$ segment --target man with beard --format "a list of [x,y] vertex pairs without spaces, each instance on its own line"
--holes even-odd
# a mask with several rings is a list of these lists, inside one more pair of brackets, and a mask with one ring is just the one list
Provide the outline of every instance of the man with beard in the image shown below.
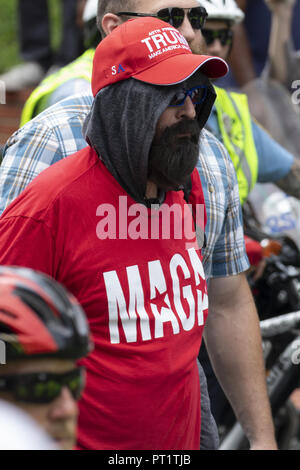
[[[206,283],[195,230],[188,234],[186,228],[193,226],[192,213],[184,198],[183,188],[190,178],[193,185],[192,198],[194,214],[205,205],[199,175],[195,167],[198,159],[200,131],[207,119],[215,98],[213,87],[207,77],[214,78],[224,75],[228,68],[222,59],[192,54],[187,42],[178,30],[156,18],[140,18],[125,22],[102,41],[96,50],[92,77],[93,103],[91,111],[84,124],[84,133],[90,146],[43,171],[10,206],[0,219],[0,263],[25,265],[46,273],[58,280],[73,293],[86,311],[96,348],[83,362],[87,371],[87,385],[80,406],[78,445],[79,449],[198,449],[200,440],[199,376],[196,361],[208,308]],[[144,235],[144,230],[156,222],[158,233]],[[202,218],[196,218],[200,233],[205,224],[205,210]],[[164,238],[166,227],[171,234]],[[176,236],[182,227],[181,237]]]
[[[245,275],[249,265],[245,251],[238,188],[234,168],[226,150],[212,134],[203,129],[199,154],[200,164],[198,168],[204,193],[207,216],[205,232],[207,242],[203,252],[203,264],[205,276],[209,281],[210,318],[205,329],[207,343],[222,386],[230,396],[236,412],[251,442],[251,448],[274,448],[274,439],[266,392],[258,318]],[[4,209],[28,184],[37,175],[47,167],[86,146],[86,142],[82,136],[81,127],[91,109],[92,101],[91,93],[74,96],[52,107],[44,112],[13,135],[7,143],[4,160],[0,168],[0,212]],[[178,27],[195,54],[200,52],[202,37],[201,32],[207,15],[196,0],[174,0],[170,2],[163,0],[100,0],[97,18],[98,27],[103,37],[108,35],[121,23],[130,19],[129,13],[163,16],[164,20]],[[206,439],[212,433],[204,425],[201,431],[201,445],[205,437],[203,448],[211,448],[211,438],[208,446]],[[209,400],[201,394],[201,407],[209,408]],[[201,387],[203,382],[203,371],[200,369]],[[193,201],[194,196],[192,191],[189,199]],[[253,375],[256,379],[254,388]]]

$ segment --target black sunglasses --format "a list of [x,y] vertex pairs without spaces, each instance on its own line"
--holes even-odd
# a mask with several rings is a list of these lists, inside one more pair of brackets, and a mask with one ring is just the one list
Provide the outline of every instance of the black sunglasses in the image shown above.
[[24,402],[35,403],[49,403],[59,397],[64,387],[68,387],[74,399],[79,400],[85,384],[85,369],[82,367],[72,369],[71,371],[62,374],[46,373],[42,372],[34,373],[27,373],[15,375],[0,376],[0,391],[8,391],[13,393],[15,400]]
[[[132,12],[119,12],[115,14],[118,16],[125,16],[148,17],[152,17],[157,18],[170,24],[176,28],[181,26],[184,20],[185,16],[185,10],[182,8],[173,7],[169,8],[165,8],[157,12],[157,14],[136,13]],[[206,9],[203,7],[190,8],[187,14],[190,22],[193,29],[198,30],[202,30],[205,24],[206,19],[208,15]]]
[[203,36],[207,45],[210,45],[217,39],[221,42],[222,46],[231,45],[233,40],[233,32],[231,29],[211,30],[207,29],[203,29],[202,32]]
[[177,92],[175,96],[173,98],[169,106],[183,106],[187,97],[190,97],[191,100],[194,105],[195,106],[202,103],[205,99],[207,95],[207,88],[204,84],[203,86],[198,86],[187,90],[183,89]]

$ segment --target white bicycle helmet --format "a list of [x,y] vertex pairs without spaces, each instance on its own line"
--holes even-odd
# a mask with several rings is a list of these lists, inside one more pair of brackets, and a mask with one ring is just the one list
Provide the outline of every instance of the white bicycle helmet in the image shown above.
[[234,0],[199,0],[199,4],[205,8],[208,14],[207,20],[222,20],[229,21],[233,23],[237,23],[241,22],[244,18],[244,14],[240,8],[239,8]]
[[97,21],[96,23],[98,4],[98,0],[88,0],[86,4],[83,12],[84,34],[84,43],[87,48],[96,48],[101,40],[101,35],[97,28]]
[[98,0],[87,0],[87,2],[84,9],[83,16],[83,18],[84,24],[92,19],[96,19],[97,15],[97,12]]

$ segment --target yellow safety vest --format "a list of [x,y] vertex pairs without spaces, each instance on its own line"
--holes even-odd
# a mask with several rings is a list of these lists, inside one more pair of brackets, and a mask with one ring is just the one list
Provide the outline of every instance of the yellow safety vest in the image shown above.
[[247,198],[249,193],[256,183],[258,174],[258,157],[252,130],[251,118],[247,96],[241,93],[229,92],[216,86],[217,98],[215,103],[218,122],[223,142],[233,162],[237,176],[241,204],[243,204]]
[[26,102],[22,111],[20,126],[22,126],[32,119],[37,114],[42,110],[41,108],[45,101],[48,101],[50,95],[60,86],[69,80],[82,78],[90,82],[91,80],[93,60],[95,49],[89,49],[77,59],[44,79],[36,89],[31,94]]

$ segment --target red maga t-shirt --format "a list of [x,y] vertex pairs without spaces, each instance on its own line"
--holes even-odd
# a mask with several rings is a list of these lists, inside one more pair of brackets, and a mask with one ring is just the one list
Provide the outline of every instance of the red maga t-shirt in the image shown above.
[[[182,192],[168,192],[164,204],[158,209],[148,209],[132,200],[112,176],[93,150],[87,148],[63,160],[41,173],[9,207],[0,219],[0,264],[27,266],[47,273],[66,286],[77,298],[86,311],[95,346],[92,353],[81,362],[87,367],[87,383],[80,405],[78,449],[199,449],[200,435],[200,400],[199,379],[196,362],[207,312],[207,293],[200,253],[195,238],[190,209],[184,200]],[[192,196],[193,204],[203,204],[203,196],[199,177],[196,169],[193,175],[194,190]],[[184,233],[180,238],[180,227]]]

